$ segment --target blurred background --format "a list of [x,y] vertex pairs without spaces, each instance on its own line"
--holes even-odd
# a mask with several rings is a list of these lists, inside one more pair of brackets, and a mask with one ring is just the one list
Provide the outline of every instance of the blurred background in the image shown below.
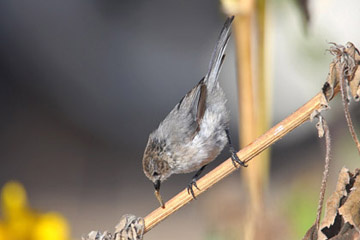
[[[170,0],[138,1],[102,0],[84,1],[5,0],[0,2],[0,186],[11,180],[17,180],[26,188],[29,206],[41,212],[57,211],[66,219],[73,239],[78,239],[92,230],[112,230],[123,214],[129,213],[144,217],[159,205],[154,196],[152,183],[143,174],[141,161],[148,135],[159,123],[188,90],[192,88],[206,73],[211,54],[225,18],[218,1],[174,1]],[[272,125],[283,119],[319,92],[326,78],[331,57],[326,51],[329,42],[344,44],[349,41],[360,47],[360,34],[358,30],[360,4],[357,0],[337,1],[333,0],[307,1],[309,21],[303,11],[304,2],[272,0],[268,2],[268,25],[269,66],[272,81],[271,88]],[[270,180],[265,199],[269,220],[269,239],[299,239],[314,222],[324,159],[324,142],[318,138],[314,123],[306,123],[286,136],[272,147]],[[242,180],[236,172],[146,234],[145,239],[236,239],[237,224],[243,213],[242,205],[246,200]],[[353,169],[359,166],[357,151],[348,131],[341,105],[341,99],[337,96],[331,103],[331,110],[324,114],[329,124],[333,143],[331,171],[327,195],[333,191],[339,169],[343,166]],[[231,38],[220,80],[228,98],[228,105],[232,114],[231,130],[234,141],[238,146],[236,75],[234,42]],[[193,174],[172,177],[162,185],[163,200],[168,200],[188,184]],[[359,105],[353,101],[350,106],[356,130],[360,129]],[[210,166],[208,171],[230,156],[226,150]]]

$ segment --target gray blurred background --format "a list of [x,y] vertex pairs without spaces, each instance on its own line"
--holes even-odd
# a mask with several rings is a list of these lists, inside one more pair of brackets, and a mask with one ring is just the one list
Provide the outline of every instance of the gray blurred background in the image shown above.
[[[69,221],[75,239],[92,230],[111,230],[124,213],[145,216],[159,206],[153,194],[153,187],[142,172],[142,154],[149,134],[188,90],[192,88],[206,73],[212,50],[225,18],[217,1],[175,1],[171,0],[137,1],[104,0],[54,1],[34,0],[29,1],[7,0],[0,2],[0,146],[0,185],[15,178],[25,185],[32,206],[43,211],[55,210],[61,212]],[[326,78],[331,57],[325,51],[330,40],[344,45],[348,40],[360,47],[360,32],[356,30],[360,21],[360,4],[356,1],[322,1],[310,4],[311,21],[306,31],[299,10],[294,2],[270,1],[268,45],[270,65],[273,120],[274,124],[294,111],[318,92]],[[316,189],[320,184],[324,149],[313,123],[306,123],[277,143],[272,150],[271,181],[269,185],[269,200],[274,193],[291,188],[287,183],[296,176],[316,171]],[[147,234],[145,239],[205,239],[211,225],[204,205],[207,201],[205,195],[220,196],[229,188],[242,198],[239,174],[235,173]],[[356,167],[358,157],[345,123],[339,96],[333,101],[331,112],[324,114],[329,122],[333,138],[333,158],[331,182],[335,182],[340,166]],[[237,144],[237,105],[234,46],[231,39],[220,81],[228,97],[228,105],[232,114],[231,129],[235,144]],[[168,199],[185,187],[193,174],[171,177],[162,187],[163,199]],[[352,113],[358,131],[360,116],[357,103],[351,103]],[[230,155],[225,151],[209,168],[213,168]]]

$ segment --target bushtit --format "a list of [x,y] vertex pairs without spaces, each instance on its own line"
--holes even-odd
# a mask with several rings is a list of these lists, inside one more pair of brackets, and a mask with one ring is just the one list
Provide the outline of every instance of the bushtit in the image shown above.
[[238,158],[234,149],[231,144],[228,128],[229,122],[229,113],[225,106],[226,98],[218,82],[218,77],[225,57],[224,52],[228,42],[230,35],[231,24],[234,17],[228,17],[221,32],[211,59],[208,72],[204,78],[191,90],[187,93],[161,123],[157,129],[150,134],[143,158],[143,169],[146,176],[153,182],[155,189],[155,194],[162,207],[165,207],[159,193],[161,183],[173,174],[188,173],[198,170],[187,188],[194,198],[193,186],[197,187],[196,182],[198,178],[205,166],[217,157],[228,142],[234,165],[238,164],[245,166],[243,162]]

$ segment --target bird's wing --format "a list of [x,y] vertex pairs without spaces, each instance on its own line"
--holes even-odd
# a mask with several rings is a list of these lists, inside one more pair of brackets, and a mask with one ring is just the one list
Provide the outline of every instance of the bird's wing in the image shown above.
[[207,88],[204,82],[204,77],[198,84],[181,99],[177,106],[177,115],[187,119],[181,123],[187,125],[186,128],[190,130],[189,135],[195,135],[200,129],[200,123],[203,117],[206,110]]
[[196,96],[196,97],[193,102],[193,115],[195,116],[195,120],[198,126],[197,127],[196,131],[199,131],[200,129],[200,123],[204,115],[206,108],[207,88],[203,80],[201,80],[198,85]]

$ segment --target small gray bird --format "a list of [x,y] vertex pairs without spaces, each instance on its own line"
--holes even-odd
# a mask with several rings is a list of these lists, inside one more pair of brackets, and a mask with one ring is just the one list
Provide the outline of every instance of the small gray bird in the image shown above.
[[229,144],[231,154],[234,165],[237,163],[244,167],[245,165],[237,156],[235,151],[231,144],[228,128],[229,122],[229,114],[225,104],[227,100],[223,91],[219,85],[218,81],[218,77],[225,57],[224,52],[228,42],[230,35],[231,24],[234,17],[228,17],[221,32],[211,59],[208,72],[204,78],[191,90],[187,93],[161,123],[157,129],[150,134],[143,158],[143,169],[146,176],[153,182],[155,189],[155,194],[163,208],[164,204],[159,193],[161,183],[173,174],[188,173],[198,170],[187,188],[194,198],[193,186],[197,187],[196,182],[199,176],[207,164],[214,160],[220,153],[226,144]]

